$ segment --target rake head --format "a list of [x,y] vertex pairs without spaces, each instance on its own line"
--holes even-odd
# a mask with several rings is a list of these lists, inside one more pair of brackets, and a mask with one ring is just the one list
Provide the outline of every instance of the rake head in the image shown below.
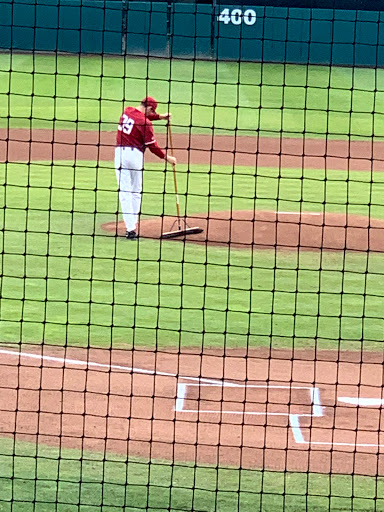
[[161,237],[160,238],[164,239],[175,238],[180,236],[184,236],[188,235],[201,233],[205,230],[199,227],[186,227],[183,229],[179,229],[167,232],[162,233]]

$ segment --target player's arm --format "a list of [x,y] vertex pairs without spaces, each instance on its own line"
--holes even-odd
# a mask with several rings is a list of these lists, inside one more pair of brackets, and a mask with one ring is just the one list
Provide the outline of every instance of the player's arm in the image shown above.
[[146,146],[150,151],[161,159],[165,159],[166,161],[172,165],[176,165],[177,161],[176,158],[164,152],[158,145],[156,141],[157,140],[154,140],[146,144]]
[[145,145],[150,151],[161,159],[165,159],[167,161],[172,165],[176,165],[176,158],[164,152],[159,146],[156,141],[151,121],[145,125],[144,136],[144,141]]
[[159,114],[157,113],[150,114],[146,117],[151,121],[162,120],[171,120],[172,116],[172,114],[168,112],[168,113]]

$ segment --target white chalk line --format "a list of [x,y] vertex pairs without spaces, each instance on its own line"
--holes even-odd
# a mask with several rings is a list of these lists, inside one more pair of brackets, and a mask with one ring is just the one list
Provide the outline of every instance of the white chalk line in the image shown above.
[[[120,370],[129,373],[134,373],[157,376],[155,375],[177,378],[183,380],[188,380],[208,385],[234,387],[244,387],[244,384],[238,384],[230,382],[200,377],[183,376],[174,373],[158,371],[119,365],[99,363],[68,358],[64,358],[42,355],[19,351],[0,349],[0,354],[16,357],[23,357],[45,361],[49,361],[61,363],[66,367],[67,365],[100,368],[106,368],[112,370]],[[384,444],[355,443],[309,441],[305,440],[300,424],[300,417],[311,416],[321,416],[322,409],[320,401],[320,395],[313,391],[311,392],[314,414],[310,415],[289,414],[289,421],[296,444],[334,446],[370,447],[383,448]],[[186,384],[179,384],[175,410],[179,412],[187,412],[183,408],[186,392]],[[301,386],[294,387],[286,386],[277,386],[280,388],[317,390],[319,394],[318,388],[313,388]],[[252,413],[255,414],[284,415],[281,413]],[[215,413],[230,412],[228,411],[211,411]],[[238,411],[230,414],[245,414]],[[192,412],[207,412],[205,411],[189,411]]]
[[[200,409],[185,409],[184,405],[187,398],[187,387],[219,387],[212,384],[194,384],[186,383],[177,385],[177,395],[176,404],[174,410],[181,413],[196,413],[200,415],[205,414],[227,414],[263,416],[281,416],[290,417],[293,413],[285,412],[251,411],[242,410],[244,411],[225,410],[219,409],[220,410]],[[298,416],[303,417],[319,417],[323,416],[323,409],[320,402],[320,393],[318,387],[302,386],[278,385],[265,383],[256,385],[248,384],[243,384],[242,386],[245,390],[249,388],[264,389],[271,389],[305,390],[309,392],[311,402],[307,406],[312,408],[312,413],[303,413]],[[288,406],[294,407],[301,404],[289,404]],[[220,403],[224,403],[225,401],[220,401]],[[257,404],[262,404],[261,402]]]
[[313,405],[313,416],[316,417],[322,417],[324,414],[322,404],[321,406],[320,393],[319,388],[315,387],[312,387],[310,391],[311,397],[311,401]]
[[184,402],[187,390],[187,388],[185,384],[178,384],[177,387],[177,394],[175,406],[175,412],[179,412],[183,411]]
[[356,406],[367,407],[380,407],[384,406],[384,399],[378,398],[353,397],[338,397],[338,401],[352,405]]
[[[257,416],[273,416],[290,417],[292,413],[286,412],[255,411],[248,411],[244,410],[240,411],[217,409],[219,410],[209,409],[200,409],[202,408],[194,409],[185,409],[183,404],[185,399],[180,397],[175,409],[176,412],[190,413],[194,413],[200,416],[206,414],[230,414],[248,416],[246,415]],[[307,417],[311,418],[315,415],[308,413],[300,413],[299,417]]]
[[[204,414],[220,414],[218,415],[225,414],[245,415],[264,416],[278,416],[289,417],[290,415],[289,413],[277,412],[264,412],[244,411],[222,410],[211,410],[187,409],[183,409],[178,412],[193,413],[201,415]],[[313,415],[309,414],[300,414],[300,417],[313,417]]]
[[300,424],[300,417],[303,415],[294,414],[290,414],[289,419],[290,424],[294,439],[297,444],[303,444],[309,446],[315,445],[322,446],[338,446],[361,447],[380,448],[378,449],[384,448],[384,444],[376,443],[349,443],[345,442],[323,441],[318,441],[306,440],[303,434],[302,428]]
[[[312,386],[299,386],[281,385],[277,385],[266,383],[268,384],[259,384],[255,385],[246,383],[243,384],[237,384],[236,388],[237,387],[250,388],[256,388],[267,389],[271,388],[276,389],[297,389],[306,390],[310,391],[314,389]],[[188,383],[187,385],[190,387],[222,387],[222,383],[217,385],[211,384],[192,384]]]
[[295,414],[291,414],[289,417],[289,420],[294,439],[297,444],[306,444],[300,427],[299,416]]
[[[320,391],[318,387],[267,385],[249,385],[249,387],[258,388],[295,389],[305,389],[309,391],[311,400],[312,410],[312,414],[299,414],[276,412],[268,412],[240,411],[222,410],[184,409],[184,405],[186,398],[188,386],[199,386],[199,384],[191,384],[187,383],[178,385],[177,398],[175,412],[194,413],[199,415],[206,414],[228,414],[261,416],[288,416],[289,420],[289,425],[291,429],[294,439],[297,444],[308,446],[333,446],[363,448],[375,448],[379,449],[384,448],[384,444],[364,443],[357,443],[318,441],[306,440],[304,436],[302,428],[300,424],[300,418],[305,417],[324,417],[324,409],[321,403]],[[202,384],[202,386],[213,386],[208,384]]]
[[37,359],[41,361],[50,361],[60,363],[64,365],[64,367],[71,366],[84,366],[87,368],[105,368],[111,370],[118,370],[130,373],[158,376],[163,376],[177,378],[183,380],[188,380],[201,383],[206,383],[212,385],[231,387],[242,387],[242,384],[201,377],[197,377],[185,376],[173,373],[126,366],[111,364],[93,362],[74,359],[42,355],[25,352],[21,352],[9,350],[0,349],[0,354],[12,356],[21,358],[24,357],[33,359]]

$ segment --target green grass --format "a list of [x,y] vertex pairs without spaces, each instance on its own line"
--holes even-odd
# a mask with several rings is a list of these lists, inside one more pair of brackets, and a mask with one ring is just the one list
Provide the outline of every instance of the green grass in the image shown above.
[[[176,347],[253,347],[258,346],[339,348],[339,339],[343,348],[378,348],[382,340],[383,323],[382,308],[384,281],[384,263],[381,254],[362,254],[324,251],[320,254],[220,249],[170,241],[143,240],[130,244],[101,230],[101,223],[116,220],[117,198],[114,170],[108,167],[97,167],[91,162],[77,162],[76,166],[58,161],[53,167],[45,164],[9,164],[0,168],[3,214],[1,219],[2,237],[0,324],[0,338],[4,343],[17,341],[61,345]],[[179,165],[179,186],[184,210],[186,197],[188,214],[205,211],[251,209],[322,211],[325,200],[329,211],[362,214],[384,219],[384,173],[353,172],[346,182],[346,174],[341,171],[259,169],[256,177],[251,168],[214,168],[210,174],[205,166],[194,166],[193,173],[187,173],[185,166]],[[145,172],[143,212],[147,217],[173,213],[175,209],[171,173],[165,174],[162,165],[151,164]]]
[[274,136],[286,135],[322,137],[326,134],[340,138],[350,135],[357,137],[384,137],[384,70],[301,65],[195,61],[112,57],[108,56],[73,56],[0,54],[0,126],[25,127],[30,123],[37,128],[95,129],[115,130],[123,105],[138,103],[147,93],[159,99],[161,112],[168,110],[168,102],[174,115],[175,131],[210,132],[213,126],[218,133],[232,133],[236,128],[243,133],[253,134],[257,131]]
[[256,510],[264,512],[344,511],[379,512],[384,510],[384,479],[359,476],[288,473],[227,468],[195,467],[184,463],[150,462],[138,459],[127,460],[117,455],[52,448],[47,446],[1,439],[0,444],[0,512],[29,512],[33,510],[65,512],[110,512],[121,511],[138,512],[142,510],[155,511],[167,511],[232,512],[238,510],[249,512]]
[[[329,252],[319,254],[225,249],[167,241],[143,240],[132,244],[100,230],[101,223],[115,221],[118,202],[114,171],[108,164],[89,162],[57,162],[52,166],[46,163],[0,164],[1,246],[0,317],[0,342],[77,346],[170,348],[205,347],[273,347],[365,349],[382,349],[384,270],[383,255]],[[219,62],[192,62],[98,57],[0,54],[0,127],[18,127],[114,130],[123,105],[139,102],[147,93],[159,98],[161,112],[171,108],[176,131],[231,133],[238,129],[247,134],[292,135],[347,137],[384,137],[384,70]],[[82,452],[0,439],[0,512],[50,512],[175,511],[224,512],[341,511],[384,511],[384,478],[243,470],[134,459],[127,461],[118,455]],[[189,214],[219,210],[257,209],[318,211],[347,212],[384,219],[384,173],[258,168],[237,168],[193,166],[193,173],[178,165],[182,209]],[[145,173],[144,216],[175,213],[172,178],[160,164],[151,164]]]

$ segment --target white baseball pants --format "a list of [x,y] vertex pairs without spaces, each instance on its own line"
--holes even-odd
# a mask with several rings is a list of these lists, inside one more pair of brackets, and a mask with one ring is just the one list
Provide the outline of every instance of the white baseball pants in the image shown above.
[[139,149],[130,147],[115,147],[115,166],[116,174],[119,190],[119,199],[124,222],[126,226],[126,231],[132,231],[136,229],[141,206],[142,189],[143,171],[144,155]]

